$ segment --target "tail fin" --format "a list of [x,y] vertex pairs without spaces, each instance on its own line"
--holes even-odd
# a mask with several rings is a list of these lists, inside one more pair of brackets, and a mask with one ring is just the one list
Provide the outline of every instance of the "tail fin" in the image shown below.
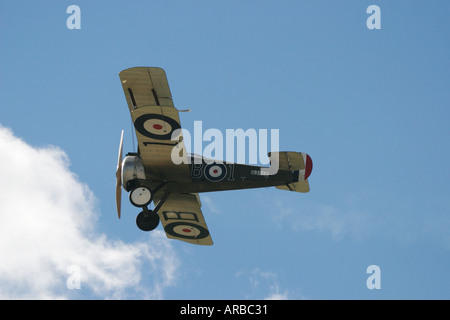
[[305,193],[310,191],[308,180],[307,180],[310,175],[312,171],[312,161],[310,156],[305,153],[291,152],[273,152],[269,153],[269,157],[276,156],[278,153],[279,166],[279,170],[288,170],[296,173],[297,180],[285,185],[277,186],[275,187],[282,190],[286,190]]

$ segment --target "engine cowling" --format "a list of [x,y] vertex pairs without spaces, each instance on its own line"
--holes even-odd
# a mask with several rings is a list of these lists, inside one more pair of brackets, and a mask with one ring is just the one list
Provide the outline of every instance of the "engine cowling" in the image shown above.
[[128,192],[130,191],[130,187],[129,182],[135,180],[146,180],[145,172],[142,160],[139,156],[133,155],[127,155],[124,159],[122,163],[122,187]]

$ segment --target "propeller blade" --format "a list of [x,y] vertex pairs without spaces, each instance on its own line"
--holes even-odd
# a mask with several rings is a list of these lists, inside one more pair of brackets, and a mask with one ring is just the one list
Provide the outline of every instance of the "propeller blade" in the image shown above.
[[121,214],[121,206],[122,180],[121,175],[122,177],[122,161],[123,141],[123,136],[124,132],[122,129],[119,148],[118,161],[116,172],[116,203],[118,215],[118,216],[120,220]]

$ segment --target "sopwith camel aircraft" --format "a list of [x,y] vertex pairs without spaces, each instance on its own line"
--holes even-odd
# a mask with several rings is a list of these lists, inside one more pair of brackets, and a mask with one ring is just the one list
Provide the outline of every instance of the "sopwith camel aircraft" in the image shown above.
[[[165,71],[161,68],[147,67],[135,67],[121,71],[119,75],[134,126],[138,144],[137,153],[128,153],[122,161],[123,145],[123,130],[121,135],[116,176],[116,201],[118,216],[121,217],[121,198],[122,188],[129,193],[129,199],[132,204],[142,210],[137,216],[136,223],[142,231],[151,231],[161,223],[168,238],[181,240],[192,244],[212,246],[213,242],[202,212],[199,193],[216,191],[268,187],[274,186],[279,189],[305,193],[310,191],[308,179],[312,170],[312,160],[306,153],[290,152],[269,152],[270,167],[225,162],[203,158],[197,155],[187,153],[183,139],[179,117],[179,111],[174,106]],[[155,207],[151,210],[148,206],[153,202]]]

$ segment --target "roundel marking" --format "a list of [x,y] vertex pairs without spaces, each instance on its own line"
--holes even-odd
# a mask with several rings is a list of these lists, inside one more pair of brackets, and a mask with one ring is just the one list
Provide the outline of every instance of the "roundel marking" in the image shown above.
[[205,238],[209,235],[209,231],[205,228],[197,224],[188,222],[173,222],[166,225],[164,229],[166,233],[175,237],[194,240],[197,239],[201,239]]
[[137,131],[141,134],[149,138],[161,140],[170,140],[172,136],[173,131],[181,128],[178,122],[171,118],[160,114],[144,114],[136,119],[134,124]]
[[216,182],[224,179],[227,173],[227,169],[225,165],[223,164],[222,164],[213,163],[206,166],[205,167],[204,172],[205,176],[208,180]]

